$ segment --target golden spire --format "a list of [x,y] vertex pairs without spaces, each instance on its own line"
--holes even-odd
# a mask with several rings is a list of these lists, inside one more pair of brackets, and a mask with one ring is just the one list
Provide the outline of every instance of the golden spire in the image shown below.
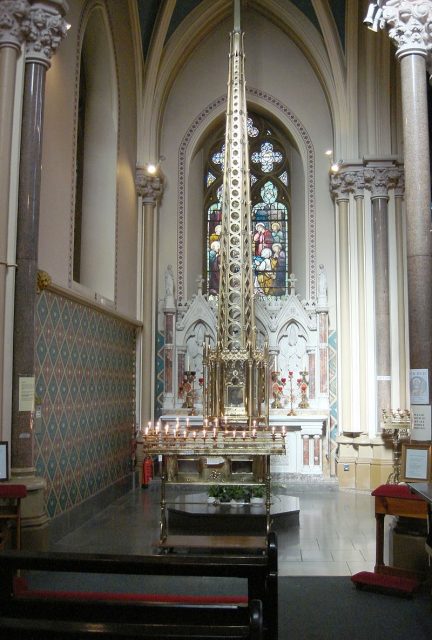
[[204,412],[207,407],[207,415],[215,417],[227,416],[237,421],[247,421],[250,426],[253,420],[267,422],[268,412],[267,364],[268,358],[267,348],[257,351],[254,305],[254,289],[252,259],[250,181],[247,118],[246,86],[244,68],[243,34],[240,29],[240,0],[234,0],[234,29],[230,36],[230,48],[226,121],[221,244],[221,267],[218,308],[217,342],[216,349],[205,346],[204,357],[205,372],[207,380]]

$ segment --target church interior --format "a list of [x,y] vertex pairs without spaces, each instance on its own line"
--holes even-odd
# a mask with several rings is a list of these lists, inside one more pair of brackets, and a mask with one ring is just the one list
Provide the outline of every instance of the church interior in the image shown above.
[[[372,492],[388,483],[431,482],[432,260],[430,150],[432,1],[426,0],[123,0],[0,0],[0,488],[24,485],[20,517],[20,548],[43,550],[60,543],[116,501],[157,486],[161,493],[161,545],[166,537],[165,489],[183,496],[186,485],[264,485],[265,534],[270,531],[272,486],[295,487],[295,495],[331,494],[353,502],[336,513],[341,529],[364,518],[363,546],[371,552],[344,558],[343,576],[374,568],[375,530]],[[287,575],[302,559],[298,548],[282,557]],[[0,520],[2,548],[12,547],[17,536]],[[307,565],[328,560],[315,548]],[[300,499],[300,523],[314,527],[313,516],[303,518]],[[155,532],[143,532],[145,553]],[[237,164],[243,177],[238,198]],[[352,515],[358,503],[362,517]]]

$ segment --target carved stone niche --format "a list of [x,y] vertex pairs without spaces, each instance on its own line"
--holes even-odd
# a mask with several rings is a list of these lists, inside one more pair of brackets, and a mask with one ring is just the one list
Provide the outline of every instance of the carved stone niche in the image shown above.
[[[279,372],[279,379],[283,381],[281,408],[270,411],[276,414],[281,413],[286,415],[287,408],[298,406],[300,399],[299,379],[302,371],[306,373],[308,405],[311,411],[329,410],[328,385],[328,309],[322,306],[322,296],[319,308],[316,301],[301,301],[298,295],[293,293],[282,298],[256,300],[255,308],[258,343],[260,347],[267,339],[271,358],[270,369]],[[195,371],[194,392],[195,413],[200,414],[202,410],[202,393],[199,381],[202,375],[202,351],[204,339],[208,335],[211,346],[216,342],[217,302],[206,297],[198,286],[198,293],[185,302],[176,303],[176,307],[165,308],[165,390],[163,398],[163,413],[183,413],[184,397],[180,390],[182,386],[184,371]],[[292,389],[289,380],[289,372],[292,372]]]
[[[329,429],[328,316],[326,282],[320,284],[317,300],[302,301],[292,286],[291,294],[280,298],[255,299],[255,310],[258,346],[268,341],[271,361],[269,370],[277,370],[283,386],[277,408],[270,408],[270,425],[286,426],[286,455],[274,457],[271,471],[277,474],[292,473],[308,475],[330,475],[328,462],[330,453]],[[198,283],[198,292],[185,302],[177,301],[170,296],[169,303],[164,305],[165,329],[165,363],[162,420],[175,421],[177,416],[189,414],[190,426],[202,424],[202,390],[198,381],[202,375],[202,346],[205,336],[209,336],[211,345],[215,345],[217,320],[217,303],[215,299],[208,299]],[[193,384],[194,414],[184,406],[184,395],[180,391],[185,370],[195,371],[195,380]],[[298,382],[302,376],[300,372],[306,372],[307,390],[307,408],[299,408],[301,393]],[[216,470],[205,465],[191,475],[207,481],[209,474]],[[289,371],[293,375],[290,382]]]

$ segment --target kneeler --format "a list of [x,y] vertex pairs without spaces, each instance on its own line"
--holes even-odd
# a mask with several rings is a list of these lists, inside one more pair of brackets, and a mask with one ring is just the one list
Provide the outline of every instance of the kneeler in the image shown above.
[[402,596],[412,596],[421,584],[421,576],[416,572],[396,567],[385,566],[383,558],[384,536],[384,521],[385,515],[401,516],[415,518],[427,518],[427,504],[421,497],[413,494],[406,485],[398,484],[386,484],[376,488],[371,495],[375,497],[376,539],[376,561],[374,572],[363,571],[353,575],[351,579],[358,589],[367,589]]

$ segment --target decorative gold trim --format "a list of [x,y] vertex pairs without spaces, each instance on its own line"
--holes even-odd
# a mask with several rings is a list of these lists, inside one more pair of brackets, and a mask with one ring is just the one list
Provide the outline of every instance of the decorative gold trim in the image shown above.
[[38,280],[39,278],[39,273],[44,273],[50,280],[42,290],[46,289],[48,291],[82,305],[96,310],[115,319],[122,321],[137,328],[141,328],[143,323],[134,318],[120,313],[112,309],[108,308],[104,305],[94,300],[88,298],[68,288],[62,286],[53,282],[48,273],[43,271],[38,271]]

